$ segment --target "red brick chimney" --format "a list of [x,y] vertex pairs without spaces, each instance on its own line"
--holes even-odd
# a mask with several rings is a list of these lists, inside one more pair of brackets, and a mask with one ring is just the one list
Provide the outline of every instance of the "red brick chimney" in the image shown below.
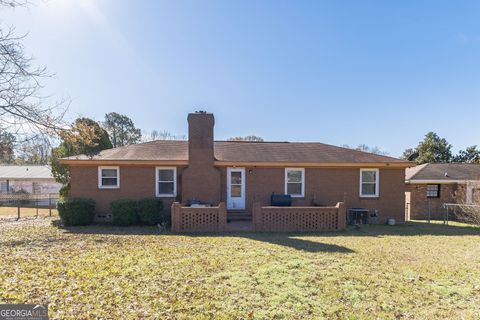
[[216,205],[220,202],[221,196],[221,178],[220,171],[214,167],[214,118],[213,114],[202,111],[188,114],[189,136],[188,135],[189,142],[188,146],[189,158],[189,162],[188,167],[182,172],[182,202],[186,202],[190,200],[198,200]]

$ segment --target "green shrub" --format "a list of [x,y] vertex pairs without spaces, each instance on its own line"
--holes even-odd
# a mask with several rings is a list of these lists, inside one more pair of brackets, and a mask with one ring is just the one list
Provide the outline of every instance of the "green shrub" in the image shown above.
[[126,226],[138,223],[138,201],[129,199],[120,199],[114,201],[110,204],[113,220],[113,224],[121,226]]
[[66,198],[70,196],[70,189],[71,191],[70,183],[67,184],[62,186],[59,191],[59,195],[64,198]]
[[64,225],[70,226],[81,225],[87,225],[92,223],[95,215],[95,202],[93,199],[75,198],[67,198],[60,200],[57,204],[57,208],[61,219]]
[[163,203],[161,199],[150,198],[146,198],[138,201],[138,214],[139,222],[143,224],[152,225],[163,222],[163,214],[162,216]]

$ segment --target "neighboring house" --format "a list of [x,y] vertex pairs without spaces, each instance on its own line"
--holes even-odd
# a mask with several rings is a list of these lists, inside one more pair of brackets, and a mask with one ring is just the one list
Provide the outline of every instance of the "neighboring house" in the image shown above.
[[71,196],[76,197],[86,197],[96,199],[98,213],[107,213],[112,200],[126,198],[158,197],[164,199],[165,208],[169,209],[173,201],[185,203],[196,200],[216,205],[220,202],[225,202],[230,216],[233,212],[247,217],[251,214],[253,202],[269,206],[271,194],[290,194],[293,199],[293,206],[334,206],[339,202],[345,202],[347,208],[360,207],[379,214],[378,222],[382,222],[391,217],[400,222],[405,220],[404,199],[404,186],[405,168],[413,165],[403,160],[319,143],[265,142],[214,141],[214,115],[209,113],[197,112],[188,115],[189,141],[156,141],[105,150],[92,157],[81,155],[62,159],[61,163],[69,165],[71,173]]
[[480,165],[476,164],[442,163],[424,164],[406,170],[406,198],[407,216],[409,215],[411,219],[443,219],[445,211],[443,204],[448,203],[465,204],[480,203]]
[[43,194],[58,193],[61,187],[61,184],[57,183],[52,175],[50,167],[45,165],[0,165],[0,194],[20,192],[23,191],[32,194]]

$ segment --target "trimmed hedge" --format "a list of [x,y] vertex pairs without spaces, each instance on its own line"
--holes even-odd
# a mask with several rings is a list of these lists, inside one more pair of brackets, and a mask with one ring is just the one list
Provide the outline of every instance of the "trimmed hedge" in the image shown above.
[[57,204],[57,208],[61,219],[64,225],[70,226],[81,225],[87,225],[92,223],[95,215],[95,202],[93,199],[81,198],[67,198],[60,200]]
[[120,199],[118,200],[112,201],[110,205],[113,219],[113,224],[121,226],[126,226],[138,223],[138,201],[129,199]]
[[162,213],[163,208],[163,204],[162,200],[153,198],[145,198],[147,199],[142,199],[138,201],[138,214],[139,222],[143,224],[152,225],[157,224],[164,221]]
[[162,213],[163,205],[162,200],[154,198],[146,198],[141,200],[125,199],[114,200],[110,205],[113,219],[113,224],[121,226],[126,226],[136,224],[140,224],[153,225],[159,223],[164,222],[164,218]]

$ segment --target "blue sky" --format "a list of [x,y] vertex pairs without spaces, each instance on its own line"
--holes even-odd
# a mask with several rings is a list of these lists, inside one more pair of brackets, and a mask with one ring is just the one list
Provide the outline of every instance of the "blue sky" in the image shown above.
[[455,151],[480,142],[480,1],[470,1],[196,1],[39,0],[27,9],[2,9],[0,16],[3,23],[16,26],[18,33],[29,32],[24,48],[39,62],[57,75],[46,82],[45,91],[55,97],[70,97],[72,101],[69,114],[71,120],[81,114],[101,121],[105,113],[113,111],[129,115],[142,130],[166,130],[176,134],[187,134],[186,114],[202,108],[216,115],[216,139],[225,139],[232,136],[255,134],[267,140],[316,141],[339,145],[345,144],[378,146],[393,156],[399,156],[405,148],[415,146],[427,131],[434,131],[454,145]]

